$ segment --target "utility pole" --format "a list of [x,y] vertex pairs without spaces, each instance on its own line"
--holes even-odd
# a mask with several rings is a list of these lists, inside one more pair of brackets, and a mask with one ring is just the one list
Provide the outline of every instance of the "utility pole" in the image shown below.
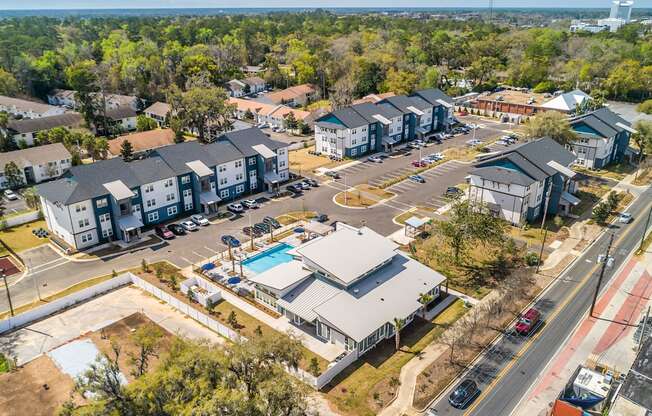
[[548,229],[547,225],[544,229],[544,234],[539,255],[537,262],[537,267],[535,273],[535,274],[539,273],[540,267],[542,261],[542,257],[545,245],[546,238],[547,236]]
[[643,232],[641,237],[641,241],[639,247],[639,251],[643,249],[643,246],[648,228],[650,220],[652,216],[652,207],[651,205],[646,221],[644,229],[643,227]]
[[11,316],[14,316],[14,312],[13,305],[11,299],[9,288],[4,270],[5,269],[0,269],[0,273],[2,273],[2,277],[4,282],[7,297],[10,309]]
[[615,234],[611,233],[610,238],[602,264],[597,284],[592,301],[591,306],[590,312],[590,316],[593,316],[595,305],[601,285],[606,267],[609,259],[609,255],[613,240]]
[[542,218],[541,229],[543,229],[546,220],[549,203],[550,198],[551,194],[552,183],[552,179],[551,177],[550,182],[550,183],[546,192],[545,198],[544,209]]

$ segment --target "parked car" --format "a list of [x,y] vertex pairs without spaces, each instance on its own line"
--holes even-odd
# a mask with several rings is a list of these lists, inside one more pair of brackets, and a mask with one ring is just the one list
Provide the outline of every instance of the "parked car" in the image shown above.
[[154,227],[155,234],[164,239],[170,239],[174,238],[174,234],[164,225],[160,224]]
[[311,185],[308,182],[304,181],[299,183],[295,186],[300,186],[302,190],[309,190],[311,189]]
[[408,177],[408,179],[414,182],[420,183],[424,183],[426,182],[424,178],[420,175],[412,175]]
[[427,166],[428,163],[427,163],[422,160],[414,160],[411,162],[412,166],[417,167],[423,167]]
[[522,335],[528,335],[538,326],[540,322],[541,316],[540,312],[534,308],[530,308],[527,312],[520,317],[514,328],[516,332]]
[[475,139],[471,139],[466,142],[467,145],[471,146],[475,146],[479,145],[483,143],[481,140]]
[[622,223],[627,224],[633,221],[633,217],[631,213],[621,213],[618,217],[618,222]]
[[420,143],[414,142],[410,142],[408,145],[408,147],[415,149],[419,149],[422,145]]
[[239,247],[241,244],[239,240],[233,236],[231,235],[223,235],[221,238],[222,243],[228,246],[235,247]]
[[443,154],[440,152],[436,152],[438,153],[433,153],[429,155],[428,156],[429,159],[434,160],[442,160],[445,158]]
[[239,203],[232,203],[228,205],[227,206],[227,210],[237,214],[237,213],[241,213],[244,211],[244,207]]
[[6,199],[13,201],[13,200],[17,200],[18,198],[17,194],[12,191],[13,190],[8,189],[4,191],[4,195]]
[[263,218],[263,222],[270,225],[276,229],[281,228],[282,226],[275,218],[268,216],[267,216]]
[[242,229],[243,234],[250,237],[258,237],[262,236],[262,233],[258,230],[252,227],[247,226]]
[[313,219],[318,222],[323,223],[327,222],[329,219],[328,215],[326,214],[319,214]]
[[270,230],[270,225],[266,223],[260,222],[262,223],[256,223],[253,227],[258,230],[262,233],[268,233]]
[[463,409],[467,407],[480,393],[480,391],[477,385],[473,380],[469,379],[465,379],[456,387],[450,395],[448,400],[451,405],[456,408]]
[[319,182],[316,181],[316,180],[309,178],[308,178],[303,181],[307,183],[312,187],[319,187]]
[[210,223],[203,215],[197,214],[193,214],[190,218],[192,222],[199,226],[206,226],[210,225]]
[[339,179],[340,177],[339,173],[338,173],[334,171],[329,171],[325,172],[325,175],[330,177],[334,179]]
[[447,197],[451,198],[456,197],[462,194],[463,192],[460,188],[456,187],[448,187],[444,193],[444,196]]
[[381,157],[377,156],[369,156],[367,160],[368,162],[377,163],[382,163],[383,161]]
[[184,235],[186,234],[186,231],[181,225],[177,224],[169,224],[167,227],[173,234],[177,236]]
[[259,208],[259,206],[256,200],[252,199],[248,199],[246,200],[242,200],[241,203],[244,207],[251,209],[255,209]]
[[299,194],[303,192],[302,188],[298,185],[288,185],[286,188],[286,190],[292,192],[296,194]]
[[198,229],[197,225],[193,222],[189,220],[188,220],[181,222],[181,226],[187,231],[195,231]]

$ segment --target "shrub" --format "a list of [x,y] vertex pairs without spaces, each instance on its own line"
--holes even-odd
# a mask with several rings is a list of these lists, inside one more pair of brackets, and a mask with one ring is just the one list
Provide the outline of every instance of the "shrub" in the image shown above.
[[620,195],[614,191],[611,191],[608,195],[607,199],[607,203],[611,211],[615,210],[618,206],[619,203],[621,199]]
[[316,377],[320,375],[321,373],[319,366],[319,363],[316,357],[312,357],[309,365],[308,370],[312,375]]
[[608,202],[602,202],[595,206],[592,212],[592,218],[599,224],[603,225],[609,217],[611,210]]
[[558,215],[554,217],[553,222],[558,228],[562,227],[564,224],[564,219]]
[[640,112],[647,114],[652,114],[652,99],[648,99],[637,106],[637,110]]
[[533,252],[529,252],[524,256],[524,260],[528,266],[533,266],[537,265],[539,261],[539,255]]
[[149,266],[146,260],[144,259],[142,259],[141,263],[141,267],[142,271],[146,273],[149,272]]

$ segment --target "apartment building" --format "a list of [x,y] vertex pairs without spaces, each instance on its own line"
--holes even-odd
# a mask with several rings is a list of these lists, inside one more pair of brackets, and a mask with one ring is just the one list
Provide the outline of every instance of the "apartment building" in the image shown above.
[[569,146],[577,158],[577,164],[590,169],[600,169],[612,163],[617,163],[622,161],[629,144],[631,135],[637,131],[632,128],[631,124],[609,109],[605,107],[570,119],[571,128],[579,138]]
[[80,113],[72,112],[67,113],[31,119],[10,120],[8,124],[7,129],[10,135],[17,144],[23,142],[29,146],[33,146],[37,134],[42,131],[46,131],[58,127],[74,128],[82,126],[84,122],[83,118]]
[[42,103],[4,96],[0,96],[0,112],[5,112],[15,117],[19,117],[32,119],[57,115],[65,113],[67,109]]
[[65,173],[71,166],[71,162],[72,156],[64,146],[60,143],[57,143],[8,152],[0,153],[0,189],[4,189],[8,187],[7,179],[4,173],[7,163],[14,162],[20,170],[20,182],[25,185],[34,184],[58,177]]
[[[138,97],[131,95],[127,95],[107,93],[102,97],[100,93],[93,93],[93,94],[97,100],[104,100],[107,109],[114,109],[122,107],[129,107],[136,111],[142,110],[142,102]],[[76,90],[56,89],[50,92],[47,96],[48,104],[55,106],[60,106],[77,110],[79,105],[76,98]]]
[[575,159],[575,155],[550,138],[543,138],[519,145],[500,154],[478,162],[474,166],[469,175],[469,200],[471,204],[487,207],[493,214],[515,225],[520,225],[527,221],[533,221],[540,218],[545,212],[550,215],[558,214],[563,215],[569,214],[571,207],[579,204],[580,200],[572,194],[575,190],[574,173],[570,168]]
[[171,145],[156,149],[146,158],[129,162],[116,158],[73,167],[60,179],[37,186],[44,215],[50,231],[76,249],[81,249],[115,240],[130,242],[141,237],[142,228],[196,213],[211,214],[217,212],[219,205],[250,193],[278,189],[278,185],[289,178],[288,145],[270,139],[258,129],[252,128],[225,134],[212,143],[204,145],[194,141]]
[[388,96],[372,102],[362,102],[334,111],[316,119],[315,124],[315,148],[317,152],[340,158],[347,157],[356,157],[380,151],[391,151],[395,145],[418,138],[423,138],[434,132],[446,129],[452,116],[452,99],[439,90],[430,89],[418,91],[410,96]]

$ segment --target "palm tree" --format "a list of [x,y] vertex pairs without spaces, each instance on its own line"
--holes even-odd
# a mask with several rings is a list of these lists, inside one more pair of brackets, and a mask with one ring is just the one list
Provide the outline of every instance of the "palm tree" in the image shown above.
[[433,300],[433,296],[427,293],[420,293],[418,301],[423,305],[422,310],[422,317],[425,321],[426,308],[426,304],[427,305]]
[[395,337],[395,348],[397,352],[400,348],[400,330],[404,327],[405,323],[405,319],[395,318],[394,317]]

